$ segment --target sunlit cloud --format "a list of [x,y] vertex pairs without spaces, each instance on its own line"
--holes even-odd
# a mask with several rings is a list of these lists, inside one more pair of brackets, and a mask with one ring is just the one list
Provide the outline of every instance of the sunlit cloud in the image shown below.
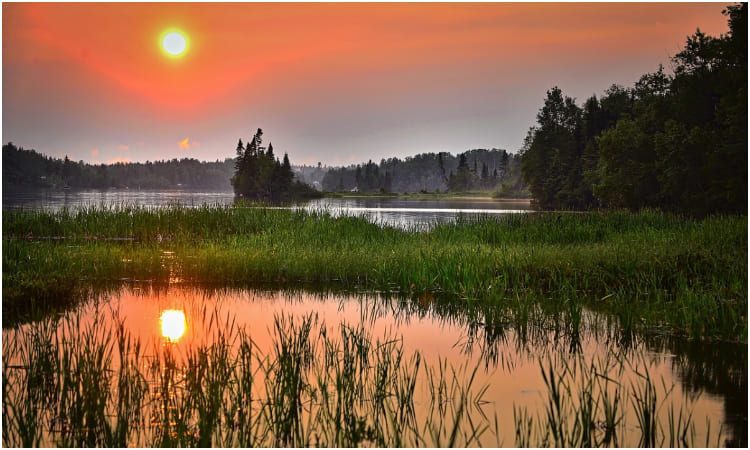
[[97,149],[92,149],[91,152],[92,157],[95,157],[99,155],[99,150]]
[[107,164],[114,164],[119,163],[128,164],[132,161],[128,160],[130,159],[118,157],[117,158],[107,161]]
[[196,147],[200,147],[201,143],[197,141],[194,141],[190,144],[192,144],[192,146]]
[[135,144],[139,147],[143,147],[144,143],[141,141],[139,141]]
[[129,146],[127,145],[119,145],[118,148],[120,150],[125,151],[129,150]]
[[179,147],[186,150],[189,149],[191,145],[189,141],[189,137],[186,137],[186,138],[178,143]]

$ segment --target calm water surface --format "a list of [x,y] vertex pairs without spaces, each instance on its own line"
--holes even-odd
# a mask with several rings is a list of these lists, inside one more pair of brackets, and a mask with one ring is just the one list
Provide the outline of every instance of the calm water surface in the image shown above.
[[[708,445],[747,442],[747,347],[743,345],[692,343],[656,336],[634,338],[625,344],[617,334],[617,324],[589,311],[584,312],[580,333],[572,337],[552,323],[520,328],[506,318],[495,321],[490,316],[457,310],[455,301],[446,301],[426,295],[414,300],[395,299],[374,295],[344,295],[233,290],[212,290],[170,287],[157,289],[135,285],[66,314],[80,318],[75,327],[59,325],[64,340],[83,332],[94,322],[114,330],[119,317],[127,331],[144,343],[144,355],[158,351],[168,342],[181,355],[193,346],[211,341],[211,330],[232,323],[233,329],[244,328],[262,355],[271,352],[274,319],[283,315],[298,321],[313,314],[332,337],[342,324],[364,327],[376,340],[399,339],[407,355],[419,351],[426,367],[437,369],[440,360],[459,370],[459,383],[465,383],[472,369],[478,367],[474,387],[486,386],[482,401],[469,414],[476,424],[486,423],[490,429],[481,439],[482,446],[515,446],[514,408],[526,411],[531,417],[544,416],[548,391],[540,369],[551,364],[559,374],[575,358],[582,358],[586,365],[597,364],[602,372],[626,387],[638,386],[642,379],[635,373],[648,371],[655,384],[659,407],[659,419],[666,427],[668,410],[692,412],[696,445],[703,446],[710,423],[711,437]],[[619,445],[638,446],[638,423],[632,409],[631,398],[625,397],[620,405],[628,410],[623,419],[626,426]],[[415,397],[416,414],[421,417],[429,413],[430,397],[425,372],[420,372]],[[10,342],[18,341],[17,330],[3,330],[3,356],[8,364]],[[571,386],[575,386],[579,377],[570,374]],[[722,437],[717,440],[717,432],[721,429]],[[495,434],[495,417],[499,426]]]
[[[362,215],[377,223],[403,227],[415,227],[422,228],[439,221],[450,221],[460,214],[503,214],[525,212],[531,211],[529,202],[524,200],[516,201],[485,199],[449,199],[433,200],[390,198],[325,198],[310,201],[299,207],[312,210],[326,210],[335,215]],[[57,210],[64,208],[75,208],[87,206],[137,205],[147,207],[159,207],[177,203],[190,207],[200,206],[206,204],[217,204],[226,205],[234,203],[234,195],[230,192],[201,192],[178,190],[150,191],[116,189],[107,191],[85,190],[78,191],[50,190],[40,190],[21,192],[3,192],[3,209],[23,208]]]

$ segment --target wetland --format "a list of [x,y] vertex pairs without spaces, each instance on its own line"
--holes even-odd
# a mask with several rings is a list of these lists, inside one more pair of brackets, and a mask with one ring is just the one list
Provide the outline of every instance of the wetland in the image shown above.
[[692,219],[655,211],[592,213],[454,214],[447,220],[390,224],[358,212],[343,214],[320,208],[253,208],[221,205],[119,206],[4,210],[3,214],[3,444],[13,446],[744,446],[747,441],[747,220],[743,215]]

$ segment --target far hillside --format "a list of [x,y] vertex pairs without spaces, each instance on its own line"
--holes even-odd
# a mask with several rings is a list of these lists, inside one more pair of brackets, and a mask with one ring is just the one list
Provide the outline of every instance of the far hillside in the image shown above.
[[3,189],[8,190],[26,188],[62,188],[66,187],[84,189],[128,188],[133,189],[201,189],[216,191],[231,191],[232,187],[230,181],[234,171],[234,158],[228,158],[223,161],[205,162],[187,158],[141,163],[92,164],[81,161],[77,162],[70,160],[67,156],[63,159],[53,158],[35,151],[17,147],[11,142],[3,146],[2,164],[3,174]]
[[345,167],[329,169],[321,182],[323,190],[328,191],[413,193],[424,192],[456,192],[479,191],[492,192],[499,196],[526,197],[528,193],[521,177],[519,160],[517,156],[502,149],[474,149],[454,156],[447,152],[421,154],[403,159],[396,158],[382,159],[379,164],[371,162]]
[[[382,159],[379,165],[372,162],[345,167],[315,166],[291,166],[295,179],[319,190],[333,192],[385,192],[402,193],[483,191],[501,197],[529,197],[521,176],[519,157],[504,150],[474,149],[455,156],[449,153],[425,153],[403,159],[396,158]],[[65,188],[92,189],[126,188],[131,189],[198,189],[216,191],[232,191],[231,179],[234,175],[236,158],[204,162],[188,158],[139,163],[92,164],[47,156],[32,149],[28,150],[9,142],[3,146],[3,190],[32,189],[61,189]]]

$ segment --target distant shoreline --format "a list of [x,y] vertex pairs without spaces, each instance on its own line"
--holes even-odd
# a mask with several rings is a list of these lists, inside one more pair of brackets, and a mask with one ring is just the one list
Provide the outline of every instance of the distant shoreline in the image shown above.
[[448,192],[432,193],[365,193],[353,192],[349,193],[345,192],[323,192],[323,198],[396,198],[419,199],[438,199],[467,200],[489,200],[495,202],[520,203],[530,203],[532,198],[503,198],[495,197],[489,192],[462,192],[452,193]]
[[[531,198],[513,197],[495,197],[492,192],[434,192],[424,193],[416,192],[412,193],[348,192],[331,192],[319,191],[323,198],[347,198],[352,199],[363,198],[383,198],[406,199],[439,200],[477,200],[490,201],[498,203],[522,203],[529,204],[532,200]],[[211,189],[196,187],[183,186],[179,187],[150,188],[126,187],[90,188],[75,188],[69,189],[70,192],[91,191],[103,192],[112,191],[171,192],[199,192],[222,194],[233,194],[232,190],[218,189]],[[60,186],[53,186],[8,185],[3,187],[3,191],[8,194],[45,191],[58,192],[69,191]]]

